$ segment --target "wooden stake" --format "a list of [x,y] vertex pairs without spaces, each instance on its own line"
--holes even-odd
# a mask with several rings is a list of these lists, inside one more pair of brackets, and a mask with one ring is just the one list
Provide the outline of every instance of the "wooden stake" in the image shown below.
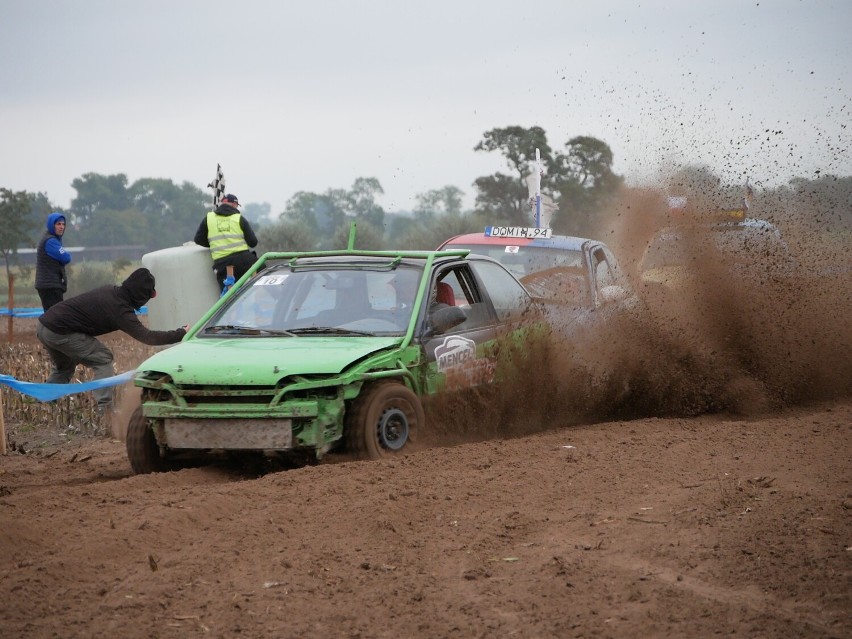
[[7,455],[7,446],[4,417],[3,413],[2,392],[0,392],[0,455]]
[[9,290],[8,293],[8,309],[9,313],[8,320],[8,343],[13,343],[13,320],[14,298],[14,274],[9,272],[8,279]]

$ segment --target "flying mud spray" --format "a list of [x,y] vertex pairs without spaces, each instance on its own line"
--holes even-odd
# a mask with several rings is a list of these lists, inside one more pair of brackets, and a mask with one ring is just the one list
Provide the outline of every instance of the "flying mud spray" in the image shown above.
[[[512,364],[503,368],[509,382],[497,393],[487,388],[469,390],[463,399],[434,404],[430,438],[436,443],[519,435],[576,424],[654,416],[669,417],[721,412],[746,417],[813,402],[852,396],[852,266],[848,210],[838,213],[838,206],[848,209],[849,179],[832,196],[830,180],[822,197],[781,189],[752,198],[750,185],[740,209],[748,218],[771,221],[750,229],[757,242],[743,241],[736,231],[714,232],[712,224],[683,224],[684,217],[725,214],[734,190],[722,197],[701,185],[674,184],[658,189],[623,189],[602,219],[597,234],[616,252],[636,294],[637,302],[627,311],[591,328],[528,343],[523,348],[507,347],[501,356]],[[678,251],[687,258],[668,279],[648,278],[648,248],[664,229],[679,225],[689,229],[677,237]],[[762,237],[776,231],[783,239],[785,252],[771,251]],[[672,208],[672,191],[677,191],[679,206]],[[737,240],[726,246],[727,235]]]

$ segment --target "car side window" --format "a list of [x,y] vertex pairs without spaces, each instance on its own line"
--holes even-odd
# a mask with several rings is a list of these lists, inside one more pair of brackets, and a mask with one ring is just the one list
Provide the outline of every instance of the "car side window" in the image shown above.
[[452,268],[439,273],[432,285],[429,297],[429,304],[430,312],[441,306],[447,305],[458,307],[463,310],[467,319],[446,333],[458,333],[480,328],[493,322],[492,315],[477,289],[471,273],[465,268]]
[[530,296],[519,282],[507,271],[499,265],[491,262],[479,261],[472,261],[471,265],[477,275],[483,283],[490,297],[498,318],[502,322],[518,319],[529,307],[531,300]]

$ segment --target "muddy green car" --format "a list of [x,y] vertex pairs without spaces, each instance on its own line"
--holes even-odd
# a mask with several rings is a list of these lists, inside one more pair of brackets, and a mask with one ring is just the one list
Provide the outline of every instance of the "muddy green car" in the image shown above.
[[267,253],[190,331],[181,343],[155,354],[138,367],[134,382],[141,390],[141,403],[128,422],[127,455],[136,474],[175,469],[186,459],[215,455],[254,454],[266,457],[304,455],[316,460],[336,448],[355,458],[371,459],[408,452],[427,423],[423,403],[428,397],[495,382],[495,345],[502,336],[522,336],[536,305],[522,285],[501,265],[488,257],[468,255],[468,251],[370,252],[348,250],[310,253]]

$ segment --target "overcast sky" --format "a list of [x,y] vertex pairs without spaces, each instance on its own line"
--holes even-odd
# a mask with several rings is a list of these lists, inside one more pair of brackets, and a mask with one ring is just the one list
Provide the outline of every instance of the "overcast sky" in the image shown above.
[[473,205],[473,179],[506,168],[500,156],[472,150],[487,129],[514,125],[543,127],[554,149],[576,135],[592,135],[605,141],[615,153],[615,170],[633,183],[645,183],[683,163],[706,163],[731,183],[778,184],[794,176],[814,177],[817,172],[852,176],[852,0],[540,0],[525,2],[502,0],[310,0],[171,1],[77,0],[0,0],[0,187],[46,193],[55,206],[67,207],[76,194],[70,182],[85,173],[126,174],[130,183],[146,176],[206,186],[221,163],[229,190],[245,202],[269,202],[275,216],[296,192],[349,188],[357,177],[377,177],[386,192],[379,202],[389,211],[412,208],[417,194],[454,184],[465,192],[467,206]]

